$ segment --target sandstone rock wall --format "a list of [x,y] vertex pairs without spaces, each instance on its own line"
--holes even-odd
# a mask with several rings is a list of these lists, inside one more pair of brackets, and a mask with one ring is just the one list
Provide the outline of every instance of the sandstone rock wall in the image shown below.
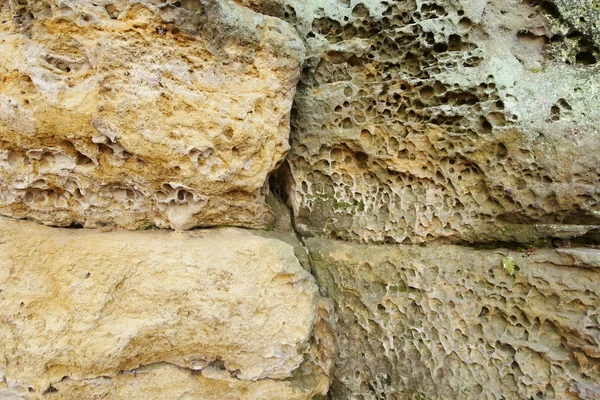
[[291,25],[225,1],[77,1],[13,0],[0,4],[0,214],[50,225],[103,229],[87,230],[42,227],[34,223],[0,218],[0,398],[7,399],[310,399],[327,394],[334,351],[330,303],[319,295],[314,279],[307,271],[306,256],[294,235],[234,230],[196,231],[186,234],[153,230],[137,233],[114,229],[142,230],[154,227],[181,229],[214,225],[234,225],[257,228],[273,224],[273,214],[266,204],[267,178],[289,150],[290,110],[305,48]]
[[[492,0],[384,1],[344,0],[337,1],[239,0],[243,4],[285,19],[294,25],[307,45],[307,54],[293,112],[292,148],[288,157],[289,169],[279,176],[280,186],[286,186],[297,232],[304,236],[319,284],[336,303],[339,351],[331,397],[335,399],[600,399],[598,286],[600,162],[598,116],[598,8],[589,1],[514,1]],[[439,243],[487,243],[487,250],[439,245]],[[511,261],[515,257],[517,269],[513,277],[502,265]],[[402,246],[396,244],[430,243],[425,247]],[[362,247],[348,242],[372,243]]]
[[[42,227],[32,222],[0,219],[0,399],[245,399],[418,400],[600,399],[600,161],[599,104],[600,13],[592,0],[97,0],[11,0],[0,3],[0,215],[82,230]],[[214,225],[267,228],[273,231],[195,230],[187,233],[119,231],[158,228],[187,229]]]

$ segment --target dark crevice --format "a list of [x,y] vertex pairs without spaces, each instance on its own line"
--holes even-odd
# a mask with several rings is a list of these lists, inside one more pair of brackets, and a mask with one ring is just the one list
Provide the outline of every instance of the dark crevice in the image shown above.
[[[289,192],[291,189],[289,185],[292,179],[291,167],[288,160],[286,158],[279,167],[269,176],[269,186],[271,194],[280,200],[281,203],[287,207],[290,217],[291,229],[305,251],[309,254],[308,248],[305,243],[303,235],[299,232],[297,228],[295,214],[293,208],[289,202]],[[309,267],[309,271],[312,275],[313,266],[311,257],[309,255],[308,260]]]
[[45,395],[55,393],[59,392],[58,391],[54,386],[50,385],[42,394]]

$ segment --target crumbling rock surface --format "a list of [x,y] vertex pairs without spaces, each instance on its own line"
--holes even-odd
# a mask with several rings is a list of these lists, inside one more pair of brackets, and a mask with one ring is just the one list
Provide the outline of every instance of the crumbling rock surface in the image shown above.
[[[186,233],[65,230],[0,219],[0,399],[313,399],[326,394],[337,344],[334,381],[328,395],[333,400],[492,400],[533,399],[598,400],[600,396],[600,106],[600,11],[593,0],[23,0],[0,3],[0,214],[63,226],[184,229],[219,224],[273,228],[275,232],[195,231]],[[506,242],[537,243],[545,248],[509,251]],[[287,152],[290,118],[292,122],[291,149],[286,162],[265,183]],[[299,78],[294,110],[288,115]]]
[[38,400],[45,399],[86,400],[107,399],[130,400],[166,399],[221,400],[309,400],[318,392],[313,389],[318,386],[325,387],[322,378],[320,383],[317,376],[309,376],[308,380],[293,379],[289,381],[261,380],[254,382],[237,380],[226,374],[219,374],[217,379],[205,377],[201,374],[195,374],[172,365],[159,364],[124,372],[113,378],[103,377],[81,381],[75,381],[68,378],[54,385],[50,391],[44,394],[32,393],[21,387],[10,390],[0,391],[3,400]]
[[597,122],[600,118],[598,75],[598,8],[588,1],[561,1],[457,0],[419,1],[348,0],[330,1],[273,0],[269,2],[246,0],[239,2],[286,19],[296,27],[307,45],[307,55],[295,104],[290,165],[289,193],[298,231],[307,236],[324,236],[360,242],[415,243],[438,240],[457,242],[530,241],[551,237],[570,238],[597,232],[600,221],[600,145]]
[[[505,249],[484,250],[455,246],[362,245],[308,238],[307,242],[318,282],[336,302],[339,353],[331,395],[333,399],[391,400],[398,399],[598,399],[600,378],[600,250],[582,248],[542,250],[527,253],[511,252]],[[515,261],[515,273],[511,276],[502,266],[502,259],[510,255]]]
[[84,1],[80,0],[13,0],[0,4],[0,213],[8,216],[34,219],[48,225],[97,227],[109,224],[135,230],[153,225],[181,229],[222,224],[265,228],[273,218],[264,201],[264,182],[288,151],[289,113],[305,48],[292,27],[280,19],[264,16],[222,0],[185,1],[117,0]]
[[[250,393],[273,391],[276,399],[278,388],[290,394],[290,398],[307,399],[326,392],[329,381],[327,376],[333,346],[327,320],[330,311],[320,298],[313,278],[300,264],[294,255],[293,247],[279,240],[264,238],[241,230],[225,229],[187,233],[71,230],[45,227],[29,222],[0,220],[0,366],[5,394],[23,387],[27,396],[66,388],[65,398],[91,398],[94,392],[110,392],[112,398],[130,398],[124,394],[156,376],[155,385],[168,393],[193,391],[210,393],[210,387],[232,387],[221,394],[226,398],[240,390],[250,392],[245,398],[264,398]],[[144,378],[137,382],[136,375],[141,366]],[[170,380],[180,381],[179,386],[168,388]],[[149,393],[150,386],[136,398]],[[218,381],[204,385],[206,379]]]

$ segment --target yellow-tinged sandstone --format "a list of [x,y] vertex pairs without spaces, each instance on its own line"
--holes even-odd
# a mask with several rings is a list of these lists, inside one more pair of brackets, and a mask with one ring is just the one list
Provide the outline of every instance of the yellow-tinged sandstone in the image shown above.
[[[277,386],[302,387],[302,391],[326,391],[328,380],[323,365],[329,357],[309,345],[315,331],[320,350],[332,346],[322,325],[324,316],[314,280],[295,258],[293,247],[276,239],[264,238],[233,228],[183,233],[159,231],[142,232],[78,230],[46,227],[28,222],[1,219],[0,226],[0,370],[6,391],[23,386],[39,393],[59,384],[71,391],[109,390],[115,399],[132,384],[122,371],[146,371],[143,379],[158,380],[157,386],[174,379],[193,391],[203,391],[207,384],[253,391],[272,390]],[[213,383],[202,383],[198,375]],[[319,372],[304,372],[309,367]],[[70,398],[87,398],[85,394]]]
[[288,149],[289,114],[305,48],[292,27],[281,20],[256,13],[223,0],[171,2],[139,0],[30,0],[0,4],[0,213],[17,218],[31,218],[48,225],[66,226],[76,224],[91,227],[112,225],[134,230],[152,225],[181,229],[222,224],[264,228],[273,218],[264,201],[263,188],[268,175],[284,157]]
[[0,397],[4,400],[39,400],[43,399],[62,400],[90,400],[94,399],[143,400],[183,399],[188,400],[311,400],[315,396],[326,392],[329,382],[325,375],[293,378],[287,381],[280,381],[267,379],[254,382],[244,381],[229,377],[218,380],[206,378],[201,374],[194,374],[172,365],[158,364],[121,374],[112,378],[106,377],[77,381],[68,378],[56,384],[44,394],[29,392],[27,388],[14,386],[0,391]]

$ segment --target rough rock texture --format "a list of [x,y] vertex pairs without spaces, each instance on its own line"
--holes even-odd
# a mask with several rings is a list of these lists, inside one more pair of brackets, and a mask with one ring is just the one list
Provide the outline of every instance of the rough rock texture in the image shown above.
[[[336,303],[339,353],[331,396],[335,400],[418,399],[600,399],[600,247],[547,249],[551,245],[571,247],[570,238],[584,245],[600,245],[600,136],[597,123],[600,118],[600,66],[599,8],[595,1],[445,0],[358,0],[318,1],[274,0],[270,2],[239,0],[243,4],[288,20],[298,29],[308,51],[295,104],[289,168],[277,178],[287,189],[297,231],[305,238],[318,282]],[[547,248],[513,255],[517,269],[514,277],[502,266],[511,260],[500,242],[539,243]],[[432,242],[489,243],[489,250],[436,245]],[[390,243],[396,246],[368,246],[324,240],[324,236],[353,242]],[[426,247],[397,245],[430,242]]]
[[[0,220],[0,371],[8,388],[22,386],[38,393],[63,387],[76,398],[91,398],[93,391],[110,392],[115,399],[131,390],[139,390],[135,374],[124,376],[122,372],[155,365],[157,369],[143,370],[144,380],[159,379],[153,384],[166,393],[187,392],[186,385],[199,394],[211,391],[210,387],[232,387],[231,397],[238,389],[256,393],[281,390],[290,392],[290,398],[309,398],[318,393],[325,393],[328,385],[327,368],[332,346],[325,320],[328,310],[320,302],[314,279],[298,262],[291,245],[235,229],[197,231],[187,234],[151,231],[141,233],[76,230],[42,227],[34,223]],[[203,385],[206,378],[218,381]],[[171,380],[180,382],[171,388]]]
[[484,250],[455,246],[369,246],[313,239],[307,240],[318,282],[337,303],[339,352],[335,380],[331,393],[333,399],[495,399],[600,399],[600,250],[582,248],[538,250],[531,254],[510,252],[517,266],[513,277],[502,267],[502,259],[510,253],[506,250]]
[[255,382],[241,381],[222,374],[218,375],[218,379],[210,379],[198,374],[194,374],[171,365],[160,364],[142,368],[132,371],[128,371],[113,378],[104,377],[83,381],[74,381],[70,379],[66,379],[54,385],[52,390],[44,394],[31,393],[24,388],[15,388],[10,390],[0,391],[3,400],[40,399],[90,400],[103,399],[136,400],[161,399],[212,400],[304,400],[311,399],[316,392],[313,388],[319,386],[326,387],[322,380],[318,381],[319,377],[314,376],[301,380],[297,379],[287,382],[268,380],[262,380]]
[[441,239],[456,241],[529,241],[549,237],[578,237],[597,230],[600,223],[600,145],[597,122],[600,118],[597,57],[599,53],[598,6],[591,1],[442,0],[393,2],[378,0],[303,1],[299,0],[261,1],[244,0],[240,2],[288,19],[297,28],[307,45],[307,56],[296,101],[291,155],[290,201],[294,208],[298,230],[305,235],[328,236],[352,241],[416,243]]
[[289,115],[304,48],[295,31],[285,22],[221,0],[186,1],[66,0],[11,0],[0,5],[0,213],[19,218],[32,218],[45,224],[64,226],[78,224],[88,227],[115,225],[135,230],[153,225],[180,229],[222,224],[264,228],[272,218],[262,193],[266,178],[288,151]]
[[[326,393],[338,341],[331,400],[505,400],[520,399],[600,400],[600,54],[600,7],[594,0],[12,0],[0,3],[0,214],[58,225],[186,228],[218,224],[273,228],[273,232],[214,231],[183,234],[69,231],[0,220],[0,388],[1,399],[310,399]],[[291,119],[291,153],[274,175],[270,175],[285,155]],[[288,116],[296,80],[300,79],[292,113]],[[308,271],[314,272],[320,287],[320,297]]]

